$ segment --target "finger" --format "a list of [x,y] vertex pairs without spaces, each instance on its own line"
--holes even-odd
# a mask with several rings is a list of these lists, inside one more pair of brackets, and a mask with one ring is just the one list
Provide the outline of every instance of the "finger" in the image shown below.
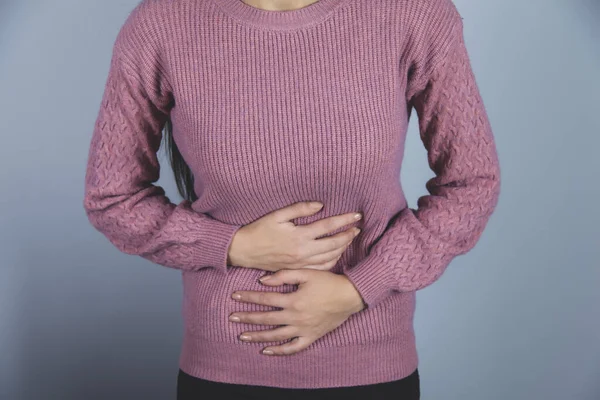
[[277,223],[286,222],[299,217],[308,216],[312,215],[322,209],[323,203],[318,202],[304,201],[300,201],[285,207],[275,210],[268,214],[268,216],[273,218]]
[[[314,238],[331,233],[349,224],[354,223],[361,219],[362,215],[361,213],[351,212],[352,213],[347,213],[323,218],[308,224],[299,226],[301,231],[310,232],[312,237]],[[356,215],[360,215],[360,218],[356,218]]]
[[[234,322],[243,323],[265,325],[286,325],[290,323],[291,319],[289,315],[286,311],[259,311],[255,312],[235,312],[230,315],[230,320]],[[235,317],[239,318],[236,321]]]
[[254,331],[246,332],[242,333],[239,337],[241,341],[248,342],[272,342],[283,341],[288,340],[295,337],[298,333],[296,328],[292,326],[283,326],[271,330],[259,331]]
[[265,347],[262,352],[263,354],[272,355],[289,355],[294,354],[308,347],[308,346],[314,341],[304,336],[298,336],[293,339],[289,342],[282,345]]
[[[312,272],[304,269],[282,269],[272,274],[266,275],[258,279],[263,284],[270,286],[277,286],[285,284],[292,284],[296,285],[301,284],[307,282],[310,278],[310,273]],[[289,305],[290,297],[294,292],[287,294],[286,301],[286,306]]]
[[330,271],[336,265],[338,261],[341,256],[338,256],[338,258],[321,264],[311,264],[300,267],[300,269],[316,270],[325,271]]
[[304,260],[305,265],[301,268],[305,268],[326,269],[323,264],[329,263],[333,261],[335,263],[341,256],[345,252],[348,247],[350,242],[344,246],[325,253],[319,254],[309,257]]
[[[333,235],[311,241],[306,245],[305,252],[309,255],[306,257],[311,257],[317,255],[321,255],[341,248],[344,249],[360,232],[360,228],[355,227],[351,227],[343,231]],[[313,235],[307,234],[309,237]],[[305,228],[302,226],[298,228]]]
[[237,291],[232,294],[232,298],[239,301],[248,303],[252,303],[282,308],[286,308],[289,303],[289,299],[286,293],[275,292],[257,291]]

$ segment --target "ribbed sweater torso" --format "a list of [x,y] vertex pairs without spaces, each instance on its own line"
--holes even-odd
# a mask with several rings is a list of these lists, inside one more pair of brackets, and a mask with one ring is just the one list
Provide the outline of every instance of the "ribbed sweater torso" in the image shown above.
[[[416,291],[438,280],[452,259],[474,247],[496,205],[500,189],[499,163],[489,122],[470,64],[464,41],[462,20],[451,0],[323,0],[293,11],[266,11],[235,0],[142,0],[127,18],[116,39],[105,89],[90,146],[83,205],[92,224],[120,250],[182,272],[184,334],[179,367],[191,375],[221,382],[299,388],[363,385],[401,379],[414,371],[418,363],[413,326]],[[266,287],[256,280],[267,272],[227,264],[227,251],[236,230],[272,211],[300,201],[321,201],[325,207],[315,215],[294,220],[297,226],[342,213],[361,212],[364,219],[352,224],[362,228],[331,272],[348,275],[368,306],[299,353],[285,356],[261,355],[260,349],[279,342],[245,343],[237,337],[243,332],[276,328],[228,321],[233,311],[266,311],[274,308],[231,299],[234,290],[293,291],[293,286]],[[173,138],[194,176],[197,201],[173,203],[156,183],[159,177],[158,151],[166,118],[173,122]],[[417,210],[408,207],[399,179],[408,122],[413,107],[418,115],[420,133],[434,177],[425,184],[429,194],[419,197]]]

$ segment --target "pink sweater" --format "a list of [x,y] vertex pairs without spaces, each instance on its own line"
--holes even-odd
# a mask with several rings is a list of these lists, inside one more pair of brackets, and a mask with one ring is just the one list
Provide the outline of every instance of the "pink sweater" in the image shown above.
[[[184,332],[180,360],[181,369],[195,376],[222,382],[292,388],[315,388],[371,384],[404,378],[416,369],[418,362],[413,325],[416,291],[435,282],[454,258],[471,250],[479,239],[497,203],[500,190],[499,162],[491,128],[465,47],[462,19],[451,0],[323,0],[293,11],[267,11],[236,0],[141,0],[130,14],[116,37],[106,84],[90,146],[85,185],[84,207],[91,224],[121,251],[182,272]],[[266,311],[274,308],[231,299],[234,290],[291,291],[295,286],[266,287],[257,281],[266,271],[227,265],[227,251],[234,234],[240,227],[284,206],[307,200],[324,202],[321,212],[292,221],[302,225],[329,216],[358,211],[365,217],[354,224],[362,229],[331,272],[347,275],[368,306],[301,352],[285,356],[262,355],[260,349],[280,342],[246,343],[237,338],[242,332],[275,328],[228,321],[233,311]],[[176,143],[194,175],[197,201],[173,203],[158,184],[159,166],[157,156],[166,117],[171,116]],[[408,123],[413,107],[418,117],[420,138],[427,151],[429,166],[436,175],[426,182],[428,193],[418,198],[418,209],[409,208],[399,180]]]

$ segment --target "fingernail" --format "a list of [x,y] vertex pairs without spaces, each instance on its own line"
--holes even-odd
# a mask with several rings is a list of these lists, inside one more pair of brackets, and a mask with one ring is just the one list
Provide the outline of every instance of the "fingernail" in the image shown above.
[[271,355],[273,354],[273,351],[272,350],[265,349],[261,352],[264,354]]
[[319,202],[312,202],[310,205],[311,208],[315,210],[317,210],[323,207],[323,204]]
[[361,229],[359,228],[355,228],[355,231],[354,236],[357,236],[361,231]]
[[232,296],[233,299],[239,299],[237,300],[241,299],[241,295],[238,293],[233,293]]
[[243,340],[249,340],[252,338],[248,335],[240,335],[240,339]]
[[354,219],[357,220],[361,219],[362,215],[361,213],[357,213],[354,215]]
[[264,282],[272,277],[269,275],[265,275],[267,276],[264,276],[260,278],[259,279],[260,282]]
[[229,318],[229,320],[235,322],[239,322],[240,320],[240,318],[238,316],[232,315]]

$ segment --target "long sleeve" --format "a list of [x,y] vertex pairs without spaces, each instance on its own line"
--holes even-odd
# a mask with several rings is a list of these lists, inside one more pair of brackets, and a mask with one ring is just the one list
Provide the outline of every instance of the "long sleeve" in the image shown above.
[[158,47],[153,41],[152,24],[147,21],[144,13],[147,3],[141,2],[131,13],[119,33],[114,44],[108,76],[90,144],[85,180],[84,209],[91,224],[122,252],[138,256],[167,267],[184,270],[194,270],[211,267],[227,272],[227,253],[233,236],[240,226],[224,223],[192,209],[190,201],[184,200],[177,204],[170,202],[163,188],[154,184],[159,178],[159,166],[157,155],[165,122],[174,103],[173,94],[160,59]]
[[495,142],[486,111],[471,66],[464,40],[462,18],[454,11],[453,23],[447,31],[446,39],[437,35],[438,41],[427,48],[435,48],[435,54],[422,50],[411,71],[406,93],[407,100],[416,110],[419,120],[420,137],[427,151],[429,166],[436,175],[426,183],[427,194],[418,198],[418,209],[406,207],[394,216],[383,233],[369,250],[369,254],[346,273],[361,295],[367,307],[374,307],[393,293],[419,290],[435,282],[454,258],[469,251],[479,239],[498,201],[500,190],[500,168]]

